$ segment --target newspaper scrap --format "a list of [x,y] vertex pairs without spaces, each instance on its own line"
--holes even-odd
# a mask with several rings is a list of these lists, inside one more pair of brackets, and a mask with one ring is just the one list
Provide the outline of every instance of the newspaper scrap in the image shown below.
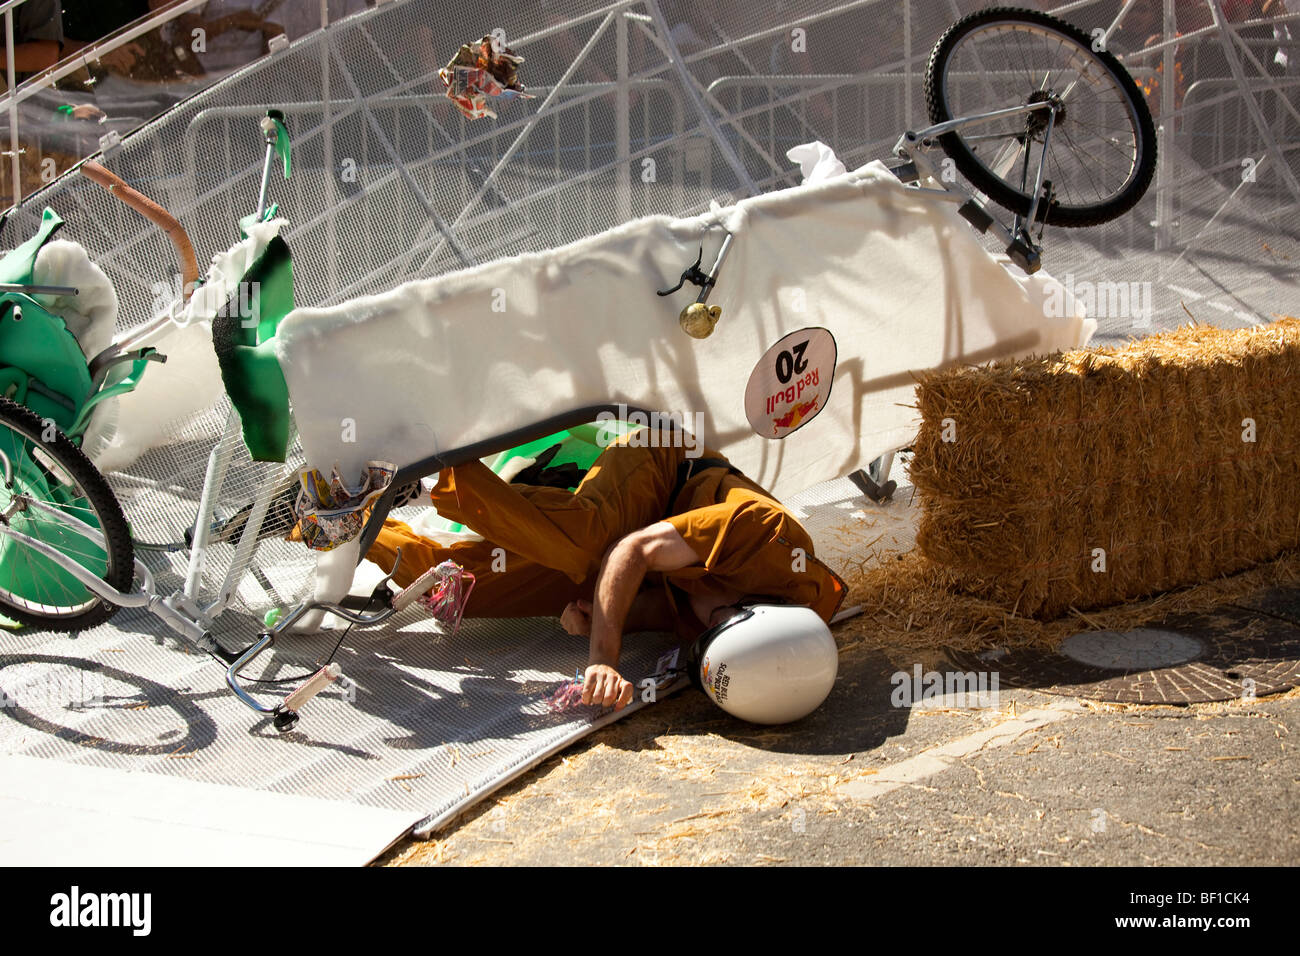
[[533,98],[518,80],[517,65],[525,60],[489,34],[476,42],[462,45],[447,66],[439,71],[439,76],[446,88],[446,96],[451,99],[467,118],[497,117],[496,112],[487,105],[489,97],[502,99]]
[[329,551],[357,537],[363,529],[367,511],[377,498],[382,495],[392,481],[397,469],[395,464],[383,461],[369,461],[359,487],[349,487],[335,468],[328,480],[318,469],[303,469],[299,474],[300,490],[293,509],[298,517],[301,539],[309,548],[319,551]]

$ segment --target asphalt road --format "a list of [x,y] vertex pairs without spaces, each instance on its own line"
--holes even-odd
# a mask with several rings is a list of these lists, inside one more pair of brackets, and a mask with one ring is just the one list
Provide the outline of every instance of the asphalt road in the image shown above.
[[1300,722],[1300,691],[1258,700],[1174,707],[1104,705],[1027,690],[1001,691],[996,708],[894,708],[887,692],[894,665],[876,651],[843,656],[838,689],[822,709],[796,726],[765,731],[729,719],[691,689],[601,732],[486,801],[434,841],[398,846],[383,862],[400,864],[698,864],[1295,865],[1300,859],[1300,766],[1293,733]]

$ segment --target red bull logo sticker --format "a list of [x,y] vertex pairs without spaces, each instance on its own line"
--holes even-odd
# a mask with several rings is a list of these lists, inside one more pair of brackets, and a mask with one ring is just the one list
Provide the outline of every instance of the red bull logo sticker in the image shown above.
[[825,328],[811,327],[787,334],[769,348],[753,369],[746,388],[745,407],[749,423],[757,434],[770,439],[781,439],[811,421],[825,406],[830,395],[837,356],[837,346],[831,333]]

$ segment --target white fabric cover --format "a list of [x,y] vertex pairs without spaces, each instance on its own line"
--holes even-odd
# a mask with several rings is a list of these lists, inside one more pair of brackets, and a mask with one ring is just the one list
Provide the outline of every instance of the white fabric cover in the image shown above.
[[[79,291],[76,295],[37,294],[33,297],[52,313],[59,315],[75,338],[88,362],[111,344],[119,311],[119,301],[109,278],[90,258],[84,247],[73,241],[55,239],[48,242],[40,249],[34,262],[32,280],[34,284],[72,287]],[[91,457],[105,444],[116,425],[116,411],[113,400],[97,405],[83,434],[82,447]]]
[[789,160],[799,164],[804,183],[817,182],[843,174],[848,170],[829,146],[819,141],[793,147],[787,151],[786,155]]
[[242,278],[287,221],[276,219],[251,226],[248,237],[213,256],[203,281],[185,305],[170,300],[171,291],[165,283],[158,284],[159,300],[157,308],[174,308],[174,319],[138,344],[154,346],[168,358],[165,364],[151,365],[135,390],[100,404],[96,410],[83,448],[101,470],[110,472],[130,467],[143,453],[175,436],[189,420],[219,403],[224,389],[211,337],[211,320],[233,295],[238,294]]
[[89,361],[111,343],[119,308],[117,296],[108,277],[90,258],[84,247],[74,242],[56,239],[48,242],[40,249],[34,262],[32,280],[34,284],[72,287],[78,290],[78,295],[36,294],[34,298],[52,312],[62,317]]
[[[283,321],[276,339],[308,465],[356,477],[370,458],[405,464],[506,433],[578,407],[613,401],[665,412],[704,413],[704,439],[779,497],[864,466],[880,453],[907,443],[916,431],[912,372],[953,363],[972,363],[1084,345],[1097,326],[1078,312],[1054,318],[1045,300],[1054,279],[1014,275],[985,251],[953,203],[902,185],[881,163],[873,163],[851,173],[756,197],[694,218],[648,217],[559,248],[496,261],[326,308],[297,308]],[[767,348],[785,334],[809,326],[825,326],[838,342],[838,366],[826,408],[808,424],[779,442],[757,437],[747,421],[742,400],[750,373]],[[707,269],[721,241],[720,224],[736,236],[710,301],[724,310],[712,337],[692,340],[678,326],[678,313],[699,291],[690,285],[671,297],[657,297],[696,257],[703,237]]]

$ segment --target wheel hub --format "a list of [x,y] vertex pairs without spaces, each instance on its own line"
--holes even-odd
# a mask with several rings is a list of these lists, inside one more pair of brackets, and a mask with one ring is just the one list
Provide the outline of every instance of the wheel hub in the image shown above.
[[19,494],[12,497],[8,505],[0,514],[0,521],[7,525],[10,519],[13,515],[27,510],[27,498],[23,495]]
[[1026,104],[1032,104],[1046,102],[1050,104],[1050,108],[1035,110],[1027,114],[1026,131],[1029,137],[1036,138],[1042,135],[1047,127],[1049,115],[1055,114],[1055,124],[1058,125],[1065,119],[1066,113],[1063,102],[1058,94],[1051,90],[1039,90],[1033,92],[1026,100]]

